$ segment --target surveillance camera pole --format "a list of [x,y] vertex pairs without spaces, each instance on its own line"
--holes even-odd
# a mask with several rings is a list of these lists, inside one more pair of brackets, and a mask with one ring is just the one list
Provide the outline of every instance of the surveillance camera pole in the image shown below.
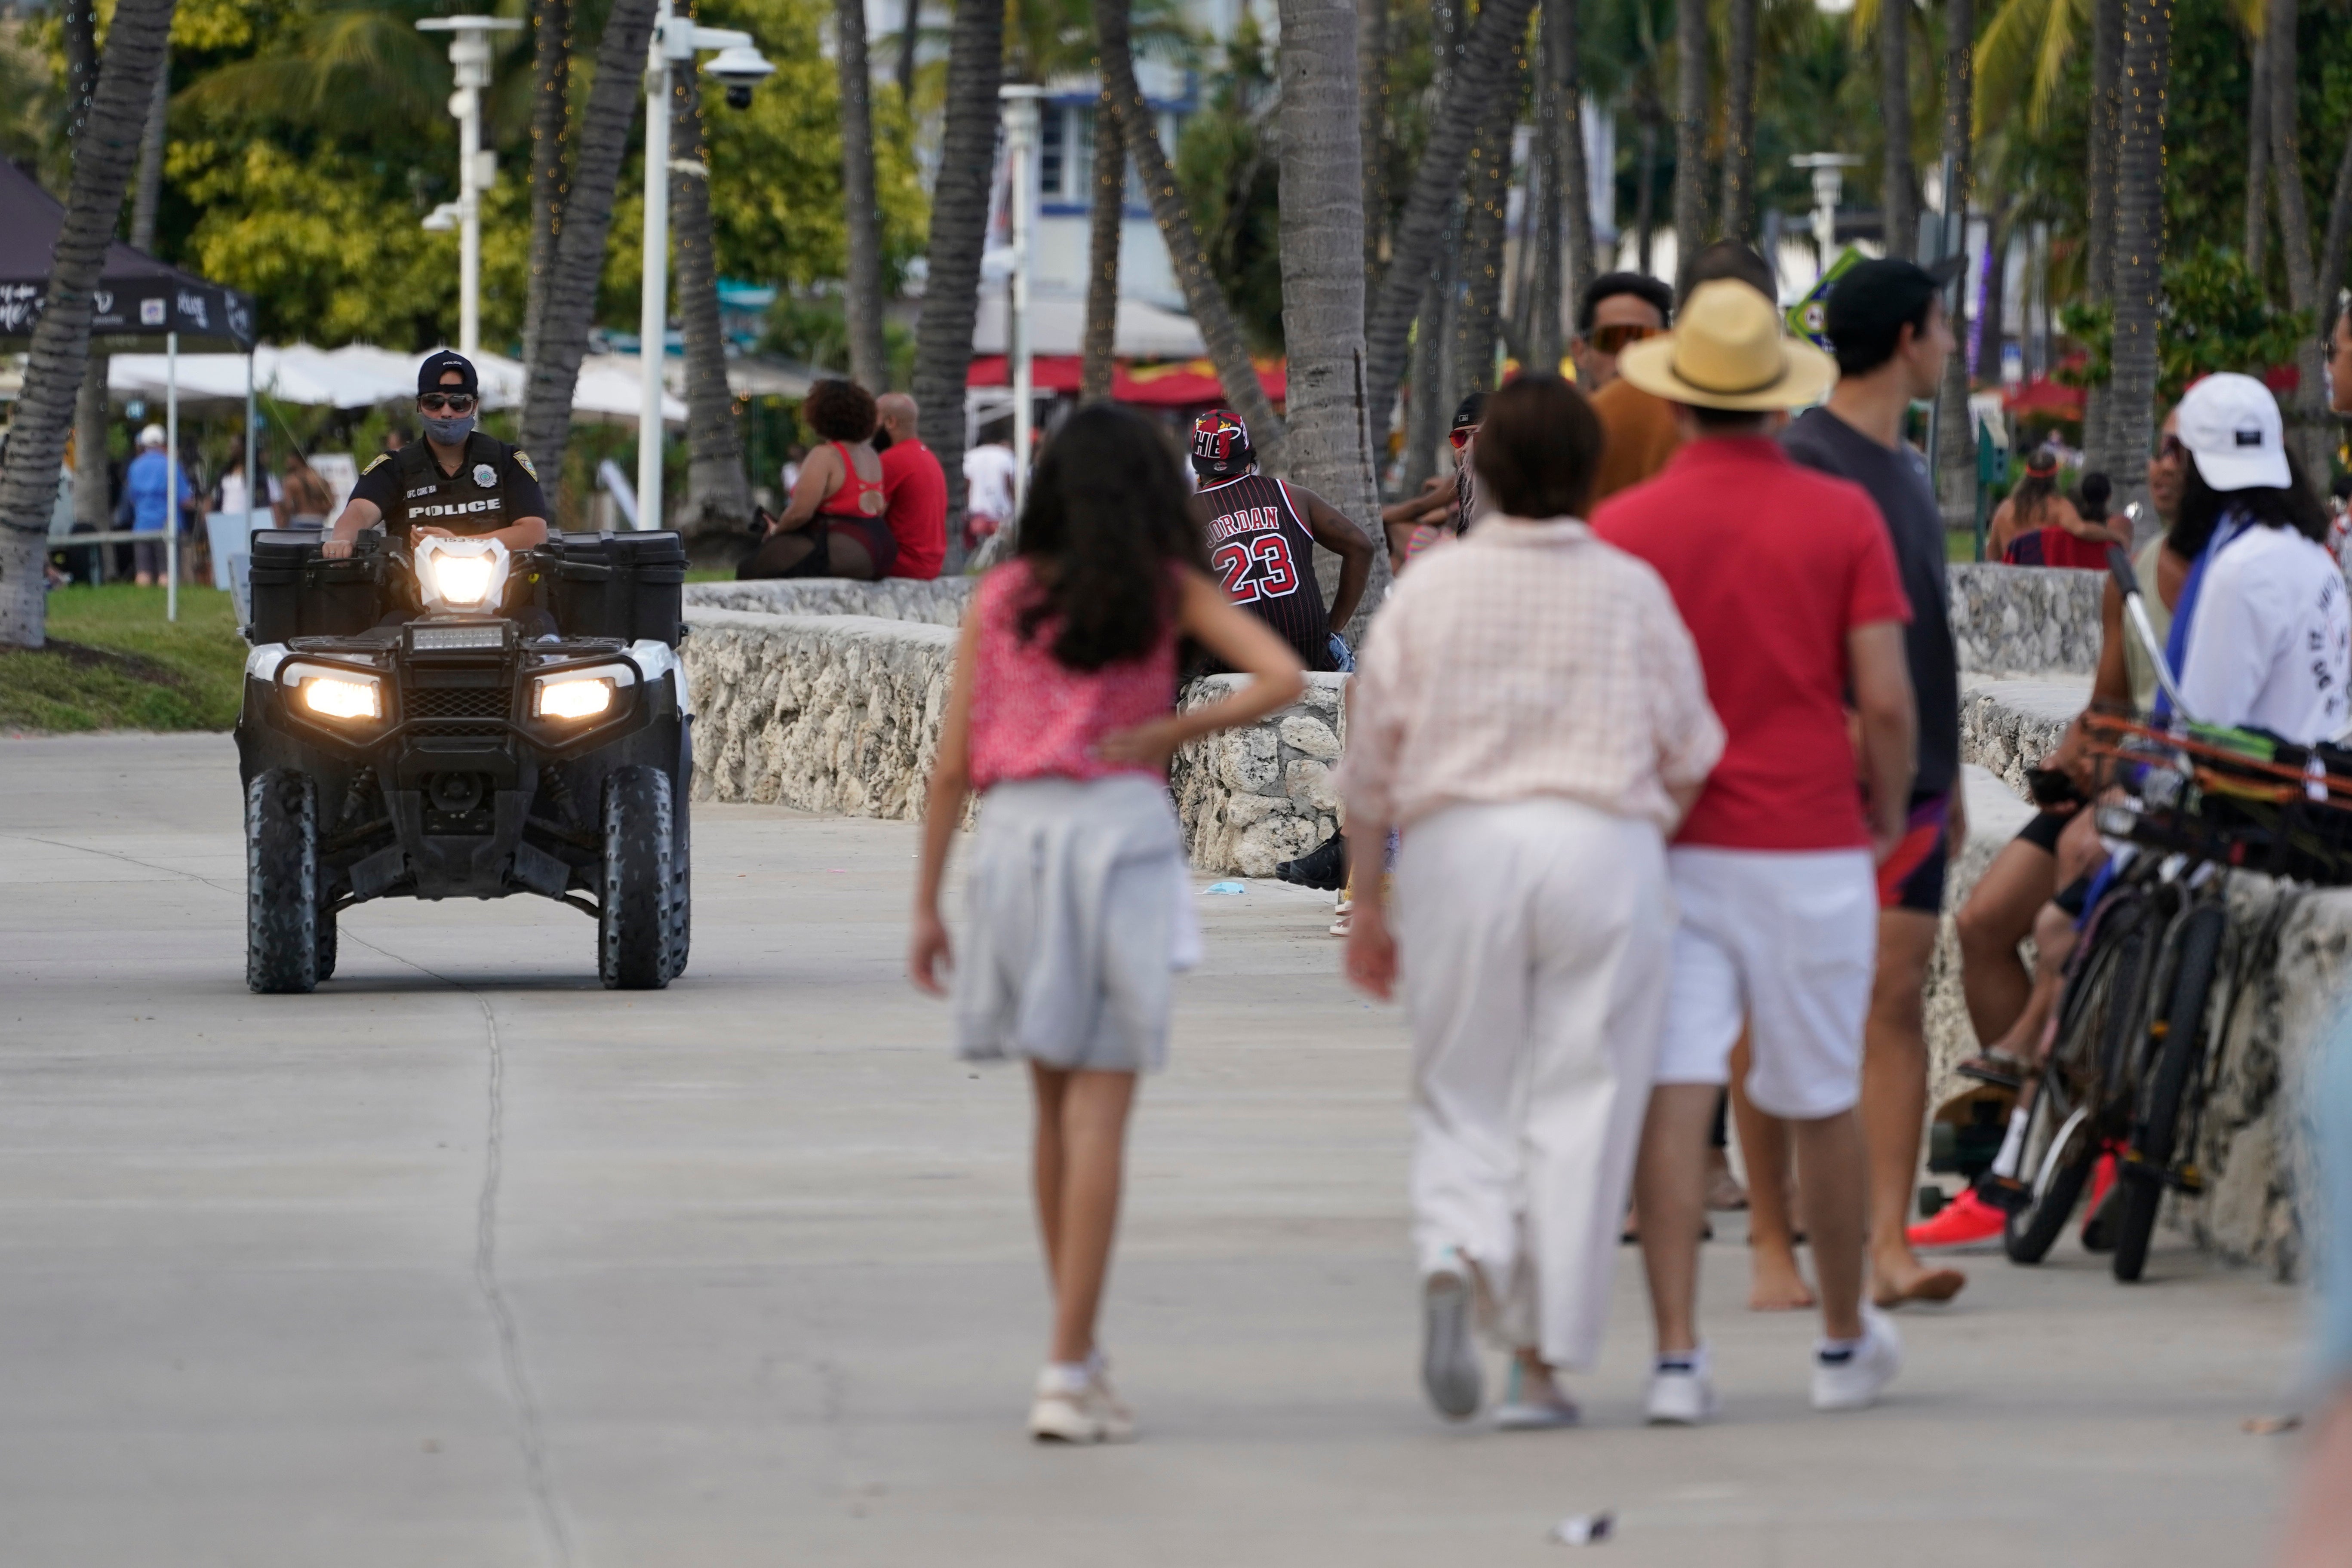
[[638,447],[637,527],[655,530],[663,526],[663,365],[666,353],[669,197],[671,71],[681,65],[691,70],[696,52],[752,48],[751,35],[737,30],[704,27],[674,15],[672,0],[660,0],[648,50],[646,86],[647,104],[644,174],[645,195],[643,283],[641,297],[640,349],[642,381]]
[[[419,30],[454,33],[448,50],[457,86],[448,102],[449,112],[458,121],[460,138],[460,196],[454,208],[460,237],[460,291],[459,351],[470,358],[478,353],[480,246],[479,197],[496,179],[496,153],[481,148],[480,95],[491,83],[489,33],[520,28],[520,19],[476,16],[424,18],[417,23]],[[425,221],[430,227],[446,228],[446,206]]]
[[1814,153],[1793,155],[1789,161],[1792,167],[1810,171],[1815,203],[1813,227],[1821,268],[1825,269],[1832,260],[1835,241],[1835,213],[1842,199],[1843,170],[1862,164],[1860,156],[1830,153]]
[[1013,487],[1014,515],[1018,516],[1025,503],[1032,452],[1034,412],[1034,374],[1030,311],[1033,184],[1031,158],[1036,145],[1041,124],[1039,101],[1045,90],[1038,86],[1015,84],[1000,87],[1001,111],[1006,146],[1012,270],[1008,282],[1007,342],[1009,375],[1013,395],[1013,439],[1016,465]]

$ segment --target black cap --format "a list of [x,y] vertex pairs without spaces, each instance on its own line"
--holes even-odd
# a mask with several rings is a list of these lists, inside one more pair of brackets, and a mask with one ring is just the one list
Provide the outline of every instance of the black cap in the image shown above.
[[1482,391],[1473,391],[1462,399],[1453,416],[1451,428],[1456,430],[1477,426],[1482,422],[1484,410],[1488,395]]
[[1193,423],[1191,444],[1191,459],[1196,473],[1204,478],[1221,478],[1244,472],[1255,462],[1248,428],[1236,413],[1217,407],[1203,413]]
[[478,394],[478,372],[470,361],[454,351],[444,349],[428,355],[419,367],[417,386],[418,395],[443,388],[443,376],[453,369],[463,377],[456,390]]
[[1834,342],[1851,335],[1869,336],[1875,331],[1891,331],[1897,323],[1917,321],[1929,298],[1951,282],[1966,268],[1966,256],[1954,255],[1926,268],[1906,260],[1893,258],[1868,259],[1854,265],[1837,279],[1828,297],[1822,331]]

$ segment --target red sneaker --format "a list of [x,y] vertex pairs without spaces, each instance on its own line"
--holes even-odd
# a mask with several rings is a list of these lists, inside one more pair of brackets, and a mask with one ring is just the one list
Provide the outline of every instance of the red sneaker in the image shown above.
[[2091,1181],[2091,1190],[2081,1230],[2081,1239],[2085,1250],[2096,1253],[2108,1253],[2116,1250],[2109,1204],[2116,1184],[2117,1160],[2111,1149],[2102,1153],[2095,1166]]
[[1906,1241],[1916,1251],[1945,1251],[1988,1247],[2001,1242],[2007,1217],[2000,1210],[1981,1200],[1971,1187],[1943,1207],[1934,1217],[1907,1227]]

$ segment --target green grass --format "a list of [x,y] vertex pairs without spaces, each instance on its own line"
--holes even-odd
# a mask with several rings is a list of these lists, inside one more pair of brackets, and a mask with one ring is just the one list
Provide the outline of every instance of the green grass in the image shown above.
[[239,710],[246,645],[237,634],[231,595],[211,588],[182,588],[177,623],[165,621],[165,589],[125,584],[65,587],[48,595],[47,646],[38,652],[0,652],[0,731],[72,732],[101,730],[215,731],[231,728]]

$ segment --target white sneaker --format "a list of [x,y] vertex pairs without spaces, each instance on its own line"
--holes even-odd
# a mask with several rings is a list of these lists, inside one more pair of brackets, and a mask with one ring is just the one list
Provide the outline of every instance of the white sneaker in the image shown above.
[[1865,1333],[1843,1362],[1824,1362],[1817,1355],[1812,1374],[1811,1405],[1816,1410],[1828,1411],[1864,1409],[1874,1404],[1900,1370],[1904,1352],[1900,1337],[1891,1319],[1877,1308],[1865,1305],[1860,1310]]
[[1719,1405],[1711,1376],[1711,1358],[1704,1344],[1689,1354],[1673,1358],[1674,1365],[1654,1363],[1646,1398],[1646,1421],[1653,1426],[1698,1426],[1715,1417]]
[[1029,1432],[1035,1441],[1082,1444],[1130,1441],[1136,1436],[1133,1413],[1116,1398],[1100,1366],[1080,1376],[1051,1364],[1041,1370],[1029,1419]]
[[1465,1267],[1456,1255],[1452,1267],[1433,1273],[1424,1279],[1424,1342],[1422,1373],[1424,1390],[1433,1406],[1451,1420],[1465,1420],[1476,1413],[1483,1394],[1483,1373],[1472,1339],[1473,1288]]
[[1335,919],[1329,929],[1331,936],[1345,937],[1349,933],[1352,919],[1353,900],[1342,898],[1335,906]]

